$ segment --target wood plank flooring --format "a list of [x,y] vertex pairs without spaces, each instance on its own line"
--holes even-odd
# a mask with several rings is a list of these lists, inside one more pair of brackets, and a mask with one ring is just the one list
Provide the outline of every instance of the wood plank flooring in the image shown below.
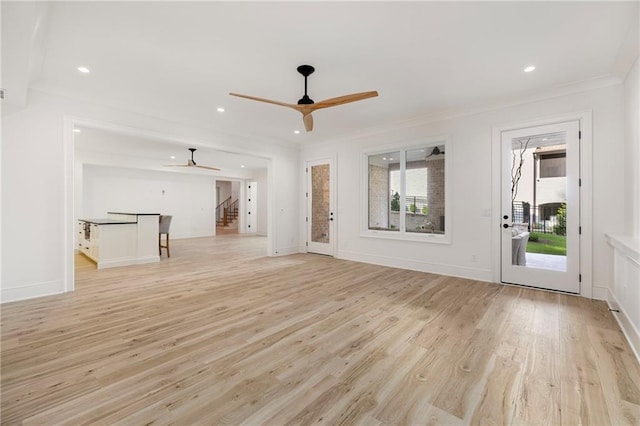
[[247,424],[287,425],[496,424],[640,424],[640,367],[605,303],[576,297],[301,254],[267,259],[264,238],[227,235],[209,238],[172,241],[171,257],[156,264],[99,270],[80,256],[76,266],[76,293],[2,305],[1,318],[1,424],[126,424]]

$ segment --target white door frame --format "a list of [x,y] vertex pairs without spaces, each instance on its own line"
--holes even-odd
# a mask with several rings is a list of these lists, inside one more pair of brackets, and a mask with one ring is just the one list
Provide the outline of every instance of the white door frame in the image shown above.
[[580,149],[580,173],[582,182],[580,189],[580,221],[582,228],[582,232],[579,245],[580,249],[580,266],[581,282],[580,295],[589,298],[593,298],[592,241],[593,237],[592,196],[592,162],[593,158],[592,135],[592,110],[587,110],[570,113],[555,115],[527,121],[523,121],[492,126],[492,216],[491,225],[494,229],[491,233],[492,239],[492,276],[495,283],[501,283],[501,246],[502,230],[501,189],[502,163],[501,159],[502,147],[501,132],[564,122],[578,120],[581,132]]
[[[306,197],[305,201],[306,205],[306,215],[305,228],[306,244],[305,251],[314,253],[323,254],[336,257],[336,237],[337,221],[336,190],[337,186],[336,181],[336,162],[335,157],[326,157],[321,159],[306,160],[305,165]],[[311,199],[311,166],[329,163],[330,171],[330,213],[331,219],[329,223],[329,243],[323,248],[319,250],[311,250],[308,248],[312,247],[311,234],[311,225],[312,221],[311,216],[312,212]]]

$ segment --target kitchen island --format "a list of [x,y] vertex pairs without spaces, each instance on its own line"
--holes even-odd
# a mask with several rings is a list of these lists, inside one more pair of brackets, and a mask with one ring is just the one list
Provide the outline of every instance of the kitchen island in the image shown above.
[[96,263],[98,269],[146,263],[156,262],[160,260],[158,248],[159,213],[135,213],[107,212],[107,218],[93,219],[78,219],[78,250]]

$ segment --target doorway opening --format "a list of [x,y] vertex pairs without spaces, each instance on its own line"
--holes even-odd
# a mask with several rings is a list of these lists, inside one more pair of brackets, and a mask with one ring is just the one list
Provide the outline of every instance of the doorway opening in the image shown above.
[[[221,170],[207,170],[190,166],[186,160],[189,154],[184,141],[172,140],[152,132],[122,128],[109,124],[68,117],[65,121],[65,142],[68,165],[66,172],[67,185],[66,192],[68,202],[65,211],[66,222],[65,291],[73,291],[75,284],[75,271],[79,269],[96,269],[98,262],[78,253],[80,231],[77,225],[79,219],[107,217],[110,212],[148,212],[173,216],[171,227],[171,260],[165,255],[158,256],[158,236],[154,234],[154,258],[148,261],[170,261],[177,257],[176,249],[181,246],[189,250],[189,243],[201,244],[194,239],[215,236],[216,179],[232,182],[238,189],[238,216],[243,210],[243,183],[254,178],[265,187],[261,195],[267,200],[271,166],[271,158],[226,151],[200,146],[198,150],[198,163],[216,167]],[[259,235],[267,239],[255,243],[266,256],[273,253],[269,214],[265,200],[262,210],[257,211]],[[95,250],[101,255],[107,251]],[[247,239],[246,245],[253,240]]]
[[241,186],[239,181],[231,180],[216,180],[216,199],[217,201],[215,211],[215,235],[239,234],[240,209],[241,205],[240,190]]

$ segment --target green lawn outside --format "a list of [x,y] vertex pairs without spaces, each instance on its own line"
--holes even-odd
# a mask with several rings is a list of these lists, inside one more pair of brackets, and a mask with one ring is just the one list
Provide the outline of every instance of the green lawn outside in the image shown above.
[[538,235],[539,239],[537,242],[531,241],[531,237],[527,244],[527,253],[535,253],[557,255],[566,255],[566,236],[562,236],[554,234],[550,234],[532,233]]

